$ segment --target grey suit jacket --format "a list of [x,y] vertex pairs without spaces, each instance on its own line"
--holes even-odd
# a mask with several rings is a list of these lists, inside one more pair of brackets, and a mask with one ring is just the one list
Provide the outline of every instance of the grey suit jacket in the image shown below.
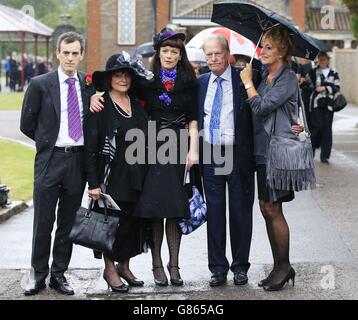
[[[58,75],[58,70],[33,78],[30,83],[25,94],[23,102],[20,124],[20,129],[25,135],[34,140],[36,145],[35,170],[35,179],[39,177],[46,167],[53,151],[59,133],[60,123],[61,104],[60,99],[60,87]],[[91,85],[89,88],[85,84],[85,73],[77,71],[81,87],[81,92],[84,111],[85,115],[89,110],[90,96],[96,92]]]

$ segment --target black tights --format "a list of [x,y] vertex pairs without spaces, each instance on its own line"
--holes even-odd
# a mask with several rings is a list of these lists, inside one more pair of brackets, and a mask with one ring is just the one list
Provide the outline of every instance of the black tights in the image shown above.
[[282,211],[282,203],[277,203],[271,204],[260,201],[260,208],[263,216],[265,220],[267,232],[271,247],[273,258],[274,264],[272,272],[270,277],[272,283],[278,283],[282,281],[287,274],[291,267],[289,259],[289,228]]
[[[166,219],[166,223],[165,228],[170,260],[169,261],[170,266],[178,266],[179,260],[179,252],[181,239],[181,235],[178,229],[177,224],[177,219]],[[159,267],[163,265],[161,255],[161,248],[163,240],[164,232],[164,219],[154,219],[152,224],[153,232],[153,238],[154,248],[151,249],[153,262],[153,267]]]

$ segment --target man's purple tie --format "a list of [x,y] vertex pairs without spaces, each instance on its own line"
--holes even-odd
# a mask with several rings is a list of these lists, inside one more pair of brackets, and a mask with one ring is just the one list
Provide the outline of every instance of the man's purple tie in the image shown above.
[[68,109],[68,131],[69,135],[73,140],[77,142],[81,138],[83,133],[80,113],[78,100],[76,86],[75,87],[76,78],[71,77],[66,80],[66,82],[68,85],[68,95],[67,99]]

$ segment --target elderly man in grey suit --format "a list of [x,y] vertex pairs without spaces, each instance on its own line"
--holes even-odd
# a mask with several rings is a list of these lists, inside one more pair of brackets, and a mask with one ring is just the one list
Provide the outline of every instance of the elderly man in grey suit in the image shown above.
[[[89,98],[95,91],[86,81],[84,73],[77,71],[78,66],[83,57],[85,44],[82,35],[73,32],[69,32],[60,36],[57,43],[57,56],[60,65],[58,70],[33,78],[26,92],[23,103],[20,128],[22,132],[36,142],[36,149],[34,183],[34,216],[30,279],[24,293],[26,296],[33,295],[46,288],[45,280],[50,271],[51,275],[49,286],[62,294],[69,295],[75,294],[64,275],[68,267],[72,252],[72,244],[68,237],[75,218],[75,214],[81,203],[85,185],[84,164],[84,154],[83,119],[88,110]],[[57,226],[52,253],[53,259],[50,270],[49,266],[49,260],[51,245],[51,234],[56,216],[56,208],[57,204]]]

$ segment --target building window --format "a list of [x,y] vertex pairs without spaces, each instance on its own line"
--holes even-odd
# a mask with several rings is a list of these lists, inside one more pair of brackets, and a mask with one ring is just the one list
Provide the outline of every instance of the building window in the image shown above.
[[136,41],[136,1],[130,0],[118,0],[118,45],[135,45]]

